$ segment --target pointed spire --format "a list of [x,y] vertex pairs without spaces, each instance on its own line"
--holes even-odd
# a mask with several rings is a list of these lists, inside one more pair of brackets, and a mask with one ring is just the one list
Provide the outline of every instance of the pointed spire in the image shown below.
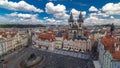
[[83,16],[81,12],[80,11],[79,18],[82,18]]
[[71,11],[70,18],[71,19],[73,19],[73,16]]
[[81,22],[83,22],[83,16],[81,12],[80,11],[79,17],[77,21],[80,23]]
[[70,17],[68,21],[70,22],[74,22],[73,16],[71,11]]

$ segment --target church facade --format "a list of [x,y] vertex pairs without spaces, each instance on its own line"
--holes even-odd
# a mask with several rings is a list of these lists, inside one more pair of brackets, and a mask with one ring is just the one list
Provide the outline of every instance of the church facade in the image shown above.
[[69,27],[68,32],[68,38],[71,39],[76,39],[78,37],[83,37],[83,24],[84,20],[83,22],[83,16],[81,12],[80,12],[79,16],[77,20],[75,20],[74,21],[73,16],[71,12],[69,19],[68,20]]

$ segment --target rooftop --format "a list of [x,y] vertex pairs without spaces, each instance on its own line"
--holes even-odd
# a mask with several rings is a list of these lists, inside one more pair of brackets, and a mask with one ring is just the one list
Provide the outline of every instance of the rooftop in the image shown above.
[[46,39],[54,41],[55,39],[55,35],[52,33],[40,33],[39,35],[38,33],[38,38],[41,39]]
[[109,51],[114,59],[119,60],[120,60],[120,45],[118,39],[115,37],[110,36],[109,33],[110,32],[106,33],[106,36],[102,38],[101,37],[101,42],[104,46],[104,49]]

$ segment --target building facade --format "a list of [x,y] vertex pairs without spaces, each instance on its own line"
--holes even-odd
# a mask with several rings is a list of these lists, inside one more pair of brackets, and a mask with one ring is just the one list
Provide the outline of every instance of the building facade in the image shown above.
[[101,66],[103,65],[103,56],[105,51],[104,46],[101,42],[101,39],[99,39],[98,42],[98,49],[99,55],[99,59],[98,59]]
[[102,68],[120,68],[120,45],[118,39],[119,38],[117,38],[113,35],[113,31],[109,29],[109,30],[106,31],[105,36],[99,39],[98,45],[99,57],[99,61],[101,65]]
[[[0,56],[2,56],[2,55],[10,53],[14,51],[27,45],[28,41],[28,35],[27,34],[21,35],[18,33],[17,33],[12,37],[10,37],[2,39],[3,37],[0,38],[3,40],[0,40]],[[8,35],[10,35],[9,33]]]
[[82,13],[79,14],[79,17],[77,21],[73,19],[73,17],[72,12],[68,21],[69,26],[68,33],[68,37],[69,39],[73,39],[78,37],[81,36],[79,37],[83,36],[83,20]]
[[79,40],[75,39],[74,42],[71,38],[71,40],[64,40],[63,43],[63,48],[64,50],[77,51],[86,52],[87,51],[91,51],[92,46],[91,41],[92,40],[87,39],[89,40]]
[[[115,56],[111,53],[109,52],[111,51],[106,51],[104,54],[104,59],[103,57],[104,61],[103,68],[120,68],[120,59],[117,59],[113,57]],[[120,52],[119,53],[120,55]],[[120,56],[119,55],[119,57],[120,57]]]
[[46,40],[38,39],[37,41],[36,39],[36,44],[39,48],[47,50],[54,50],[55,48],[55,42],[51,40]]

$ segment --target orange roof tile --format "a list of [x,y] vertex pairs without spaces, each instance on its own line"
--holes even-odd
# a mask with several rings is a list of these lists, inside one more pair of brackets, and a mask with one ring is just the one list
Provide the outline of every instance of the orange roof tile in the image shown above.
[[67,39],[68,37],[68,35],[66,34],[62,34],[63,39]]
[[[119,60],[120,60],[120,49],[119,51],[115,51],[114,43],[118,43],[119,42],[117,38],[113,37],[110,36],[110,32],[108,31],[107,30],[106,36],[102,38],[101,37],[101,42],[104,46],[104,49],[110,51],[110,53],[111,53],[113,58]],[[120,44],[116,44],[118,47]]]
[[116,51],[118,52],[112,53],[113,58],[119,60],[120,62],[120,51]]
[[113,52],[115,48],[114,47],[114,43],[117,43],[118,41],[118,39],[111,37],[112,38],[107,37],[103,37],[101,40],[101,41],[104,46],[105,50],[110,50],[108,51]]
[[13,37],[18,33],[11,33],[11,35],[10,33],[11,37]]
[[55,40],[55,35],[51,33],[47,33],[43,34],[38,34],[38,38],[43,39],[44,39],[53,40],[51,41]]

